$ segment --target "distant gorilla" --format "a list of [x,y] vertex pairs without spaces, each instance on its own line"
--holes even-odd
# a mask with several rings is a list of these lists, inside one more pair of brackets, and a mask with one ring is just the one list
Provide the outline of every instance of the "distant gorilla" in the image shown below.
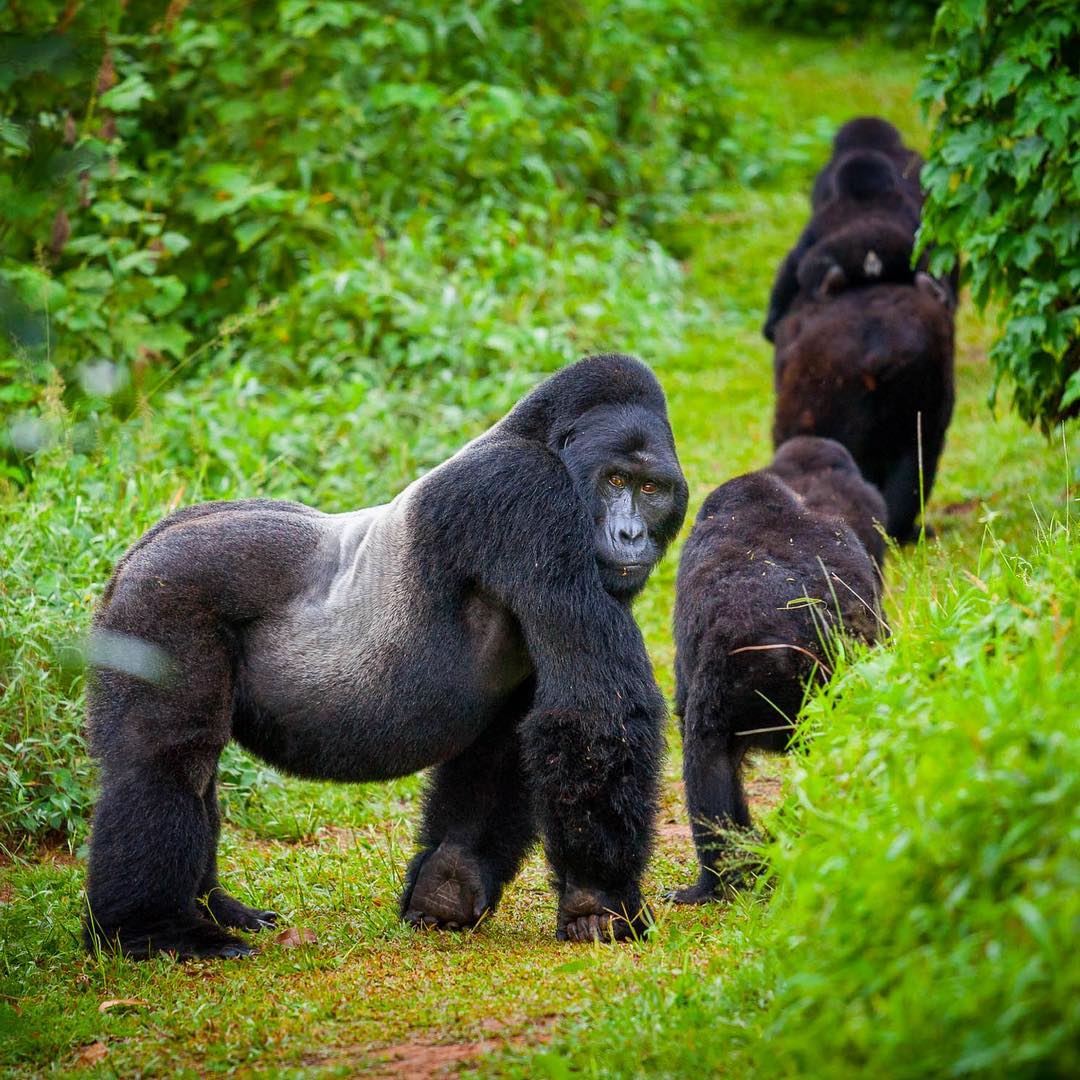
[[178,511],[150,530],[118,563],[94,621],[98,668],[89,696],[89,731],[103,777],[90,843],[86,939],[134,957],[169,951],[180,957],[237,956],[252,950],[228,928],[255,930],[274,923],[274,913],[250,908],[226,894],[218,883],[216,774],[219,754],[230,738],[280,769],[297,776],[344,781],[383,780],[433,766],[416,853],[407,870],[401,913],[413,925],[454,929],[473,926],[495,905],[541,831],[558,890],[557,937],[576,941],[627,936],[648,922],[639,884],[653,837],[665,709],[629,605],[683,522],[687,498],[660,386],[647,367],[629,356],[587,358],[544,381],[495,426],[383,506],[330,515],[296,503],[259,500],[202,504]]
[[777,327],[774,372],[776,395],[773,435],[776,446],[798,435],[814,435],[838,440],[851,452],[863,476],[881,491],[887,507],[887,532],[900,543],[916,538],[920,500],[929,501],[954,404],[954,323],[952,311],[940,302],[938,291],[920,277],[913,286],[883,285],[822,300],[801,302]]
[[891,163],[899,180],[901,189],[920,213],[924,199],[919,177],[925,161],[919,153],[903,145],[901,134],[894,125],[884,119],[872,116],[855,118],[841,126],[834,137],[831,159],[817,174],[811,191],[811,207],[816,210],[835,194],[834,175],[847,153],[858,151],[872,151],[885,156]]
[[[677,577],[674,625],[676,648],[676,710],[682,726],[686,799],[701,869],[697,883],[669,894],[676,903],[702,903],[738,885],[739,877],[724,867],[725,831],[747,828],[752,824],[740,773],[748,750],[785,751],[808,684],[830,675],[828,642],[837,630],[870,643],[879,636],[879,571],[858,537],[873,534],[873,521],[883,510],[879,494],[861,479],[851,455],[835,442],[805,437],[782,446],[771,468],[732,479],[706,498],[682,553]],[[831,512],[843,508],[843,518]]]
[[813,217],[777,272],[763,334],[770,341],[775,340],[776,325],[800,298],[823,298],[856,286],[879,283],[912,283],[918,274],[927,288],[937,292],[941,303],[955,305],[955,284],[948,288],[926,273],[928,252],[912,267],[915,234],[919,228],[923,198],[918,179],[922,157],[903,146],[898,131],[890,124],[877,118],[861,118],[844,125],[835,137],[833,157],[816,178],[812,195]]

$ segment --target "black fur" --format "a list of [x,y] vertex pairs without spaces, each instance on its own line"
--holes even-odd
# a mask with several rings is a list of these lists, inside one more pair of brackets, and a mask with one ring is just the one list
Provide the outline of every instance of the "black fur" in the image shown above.
[[808,436],[798,436],[780,444],[767,471],[780,478],[802,499],[805,506],[816,513],[839,517],[849,525],[879,568],[883,565],[886,547],[883,532],[887,518],[887,507],[878,489],[864,479],[851,455],[843,445],[831,439]]
[[[872,487],[860,482],[852,459],[838,444],[802,438],[781,449],[772,467],[731,480],[707,496],[682,553],[677,578],[674,626],[676,647],[676,710],[682,726],[686,798],[701,869],[697,884],[671,894],[676,903],[703,902],[740,883],[739,877],[724,869],[725,833],[752,825],[740,775],[745,756],[752,748],[780,752],[787,748],[808,682],[823,680],[829,673],[831,635],[840,630],[863,641],[874,642],[879,632],[879,573],[857,534],[869,534],[882,507]],[[807,495],[803,499],[780,476],[790,476]],[[846,521],[833,513],[842,507]]]
[[251,951],[230,929],[272,925],[274,913],[247,908],[222,892],[216,880],[218,754],[230,738],[294,775],[348,781],[383,779],[434,766],[416,853],[409,867],[400,911],[412,924],[453,928],[473,925],[494,907],[539,832],[544,837],[559,891],[558,936],[575,940],[632,933],[648,919],[639,884],[652,842],[665,709],[629,604],[682,523],[687,502],[661,389],[644,364],[613,354],[580,361],[545,381],[495,426],[383,507],[331,516],[295,503],[253,500],[190,507],[168,517],[134,545],[117,566],[94,622],[96,673],[89,694],[89,731],[103,777],[90,843],[87,938],[130,955],[229,956]]
[[917,209],[921,210],[923,199],[920,176],[924,161],[920,154],[903,145],[902,136],[895,126],[881,117],[857,117],[841,126],[834,137],[831,159],[817,174],[811,192],[811,207],[817,210],[835,194],[834,178],[839,164],[849,152],[873,151],[886,157],[892,165],[903,189]]
[[954,402],[954,317],[925,279],[913,286],[883,285],[800,304],[778,325],[774,368],[776,395],[773,435],[776,446],[798,435],[816,435],[837,440],[851,452],[864,478],[881,490],[887,507],[887,532],[901,543],[914,539],[921,500],[929,501]]
[[[913,266],[914,237],[919,227],[924,196],[918,183],[923,158],[903,145],[898,131],[890,124],[877,118],[861,118],[842,126],[834,141],[833,157],[815,179],[812,197],[813,217],[782,264],[773,287],[763,334],[773,342],[778,322],[802,299],[824,298],[850,288],[879,283],[912,283],[918,273],[933,281],[925,271],[930,252],[925,252]],[[952,278],[948,284],[935,283],[941,303],[955,307],[956,281]]]

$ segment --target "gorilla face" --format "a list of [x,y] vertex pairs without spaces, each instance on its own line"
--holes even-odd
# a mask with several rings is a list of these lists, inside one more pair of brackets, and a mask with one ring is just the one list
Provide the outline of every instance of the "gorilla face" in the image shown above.
[[581,415],[561,437],[559,454],[584,501],[590,506],[595,525],[594,538],[596,560],[604,587],[614,597],[626,601],[638,593],[680,527],[686,511],[688,492],[666,420],[641,407],[601,406]]

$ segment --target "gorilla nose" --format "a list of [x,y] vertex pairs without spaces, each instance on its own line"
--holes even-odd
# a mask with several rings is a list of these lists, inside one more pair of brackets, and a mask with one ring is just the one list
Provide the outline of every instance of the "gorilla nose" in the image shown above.
[[643,522],[630,519],[623,519],[612,523],[610,531],[611,543],[616,561],[631,563],[639,561],[647,545],[647,530]]

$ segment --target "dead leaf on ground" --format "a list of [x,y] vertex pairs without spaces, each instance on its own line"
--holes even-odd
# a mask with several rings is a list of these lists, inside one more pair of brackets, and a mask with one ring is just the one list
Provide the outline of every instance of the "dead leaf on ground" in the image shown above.
[[108,1052],[107,1046],[104,1043],[97,1041],[82,1048],[76,1057],[75,1064],[89,1066],[99,1063],[105,1058]]
[[317,935],[311,929],[291,927],[284,930],[273,938],[274,943],[286,948],[292,948],[307,944],[317,944],[318,940]]
[[98,1008],[99,1013],[103,1014],[115,1008],[127,1006],[136,1007],[149,1005],[149,1002],[143,999],[131,998],[121,998],[119,999],[108,999],[102,1002]]

